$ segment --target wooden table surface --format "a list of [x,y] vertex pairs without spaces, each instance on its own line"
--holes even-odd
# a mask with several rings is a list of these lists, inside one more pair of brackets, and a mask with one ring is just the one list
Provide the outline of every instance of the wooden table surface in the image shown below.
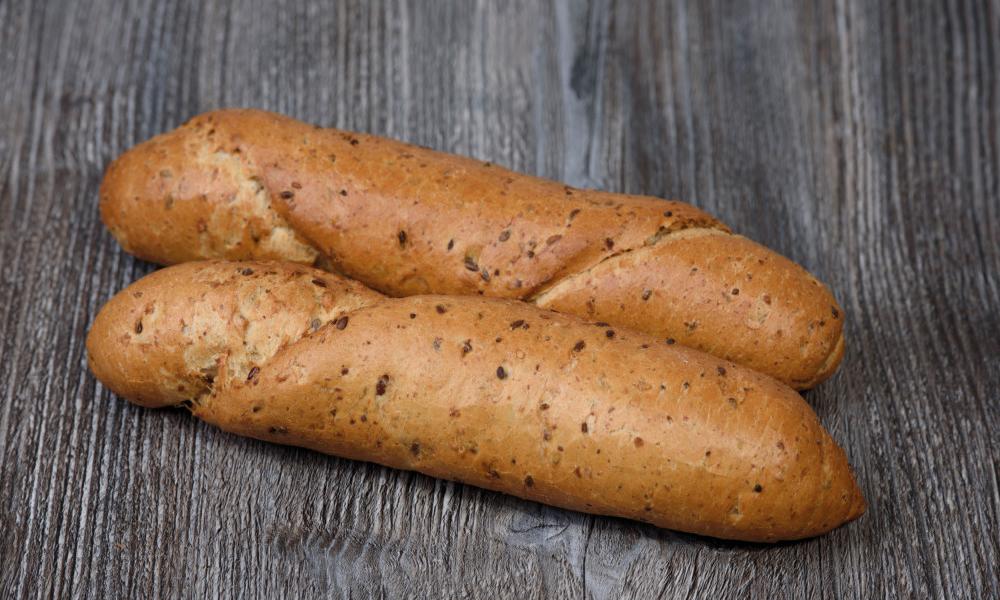
[[[136,1],[0,1],[0,571],[2,597],[350,597],[613,598],[690,597],[999,597],[1000,492],[1000,3],[952,0],[781,2],[416,2]],[[582,515],[435,479],[225,435],[178,410],[142,411],[107,393],[86,370],[83,339],[96,310],[114,293],[155,267],[124,255],[97,217],[97,189],[106,164],[128,147],[208,109],[236,105],[274,109],[315,123],[384,134],[585,186],[683,199],[711,211],[742,233],[800,262],[831,286],[845,308],[849,348],[841,371],[806,397],[849,456],[870,506],[863,519],[815,540],[770,546],[730,543],[665,531],[623,520]]]

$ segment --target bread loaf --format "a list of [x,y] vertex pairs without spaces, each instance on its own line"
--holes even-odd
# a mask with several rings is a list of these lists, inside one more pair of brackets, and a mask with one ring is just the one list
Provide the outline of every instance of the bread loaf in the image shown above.
[[794,539],[821,534],[862,514],[865,505],[843,453],[799,394],[774,380],[724,360],[653,337],[508,300],[461,296],[385,297],[338,276],[304,266],[266,262],[210,262],[179,265],[153,273],[115,296],[99,313],[86,341],[91,370],[109,389],[147,408],[186,404],[196,416],[232,433],[446,478],[570,509],[641,520],[658,526],[724,538],[758,541]]
[[101,189],[101,217],[127,251],[162,265],[209,258],[287,260],[332,269],[395,297],[419,294],[481,295],[526,300],[542,307],[641,330],[749,366],[802,390],[832,375],[843,355],[842,312],[828,289],[795,263],[729,230],[711,216],[689,205],[652,198],[577,189],[552,181],[519,174],[491,164],[368,135],[318,128],[275,114],[251,110],[224,110],[199,116],[178,129],[137,146],[110,165]]

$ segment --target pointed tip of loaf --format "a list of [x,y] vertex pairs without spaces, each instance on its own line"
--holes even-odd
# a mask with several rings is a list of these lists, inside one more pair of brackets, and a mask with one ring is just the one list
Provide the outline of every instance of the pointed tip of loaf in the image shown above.
[[[148,319],[144,319],[146,306],[143,300],[145,289],[162,277],[155,273],[128,287],[116,295],[101,308],[91,326],[86,339],[87,356],[89,368],[100,382],[114,393],[136,404],[152,408],[178,404],[186,398],[179,394],[175,386],[172,390],[160,376],[157,368],[159,360],[150,361],[143,340],[155,335]],[[191,394],[201,391],[191,388]]]
[[[806,381],[796,382],[796,389],[807,390],[812,388],[829,378],[837,371],[844,357],[846,344],[842,327],[836,330],[833,335],[832,347],[813,377]],[[835,303],[832,309],[840,311],[839,307]]]
[[831,531],[861,517],[867,508],[867,504],[845,450],[819,422],[818,417],[814,417],[816,421],[816,426],[821,433],[820,451],[821,455],[820,463],[821,467],[817,484],[817,493],[816,506],[811,525],[812,531],[800,537],[810,537]]
[[820,456],[818,462],[820,469],[809,478],[810,483],[801,491],[806,500],[805,507],[809,509],[809,518],[802,520],[800,533],[787,539],[803,539],[827,533],[861,517],[867,508],[867,504],[850,465],[845,451],[820,424],[817,419],[816,426],[821,436],[818,442]]

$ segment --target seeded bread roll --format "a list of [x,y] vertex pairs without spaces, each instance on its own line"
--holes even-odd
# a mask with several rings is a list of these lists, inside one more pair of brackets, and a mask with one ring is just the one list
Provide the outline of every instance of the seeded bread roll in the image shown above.
[[152,408],[186,403],[196,416],[233,433],[454,480],[570,509],[636,519],[667,528],[732,539],[770,542],[819,535],[861,515],[865,506],[844,455],[797,393],[772,379],[724,360],[655,338],[508,300],[460,296],[418,296],[390,299],[326,272],[286,263],[188,263],[155,272],[118,294],[99,313],[86,341],[91,369],[109,389],[138,404]]
[[498,166],[378,137],[315,127],[275,114],[253,110],[223,110],[199,116],[178,129],[137,146],[111,164],[101,188],[102,219],[128,252],[163,265],[210,258],[288,260],[341,272],[391,296],[422,294],[481,295],[525,300],[546,308],[633,328],[749,366],[799,389],[809,388],[834,373],[843,355],[842,312],[828,289],[798,265],[760,245],[734,234],[707,213],[680,202],[570,188],[560,183],[512,172]]

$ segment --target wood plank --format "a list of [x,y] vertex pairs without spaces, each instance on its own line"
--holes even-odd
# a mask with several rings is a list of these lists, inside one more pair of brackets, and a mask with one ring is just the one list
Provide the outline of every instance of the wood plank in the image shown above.
[[[826,597],[871,596],[1000,597],[1000,450],[1000,361],[1000,1],[869,3],[851,0],[668,3],[597,0],[590,2],[270,2],[39,1],[0,2],[0,346],[0,588],[6,596],[289,597]],[[850,457],[871,506],[864,519],[816,540],[766,547],[705,539],[620,520],[568,512],[426,477],[236,438],[196,422],[181,411],[140,411],[108,393],[87,373],[83,337],[101,302],[154,267],[125,256],[99,222],[95,203],[103,167],[127,147],[205,110],[228,105],[257,106],[323,124],[389,135],[586,186],[684,199],[714,212],[741,232],[803,263],[834,289],[847,313],[849,352],[839,375],[806,396]]]

